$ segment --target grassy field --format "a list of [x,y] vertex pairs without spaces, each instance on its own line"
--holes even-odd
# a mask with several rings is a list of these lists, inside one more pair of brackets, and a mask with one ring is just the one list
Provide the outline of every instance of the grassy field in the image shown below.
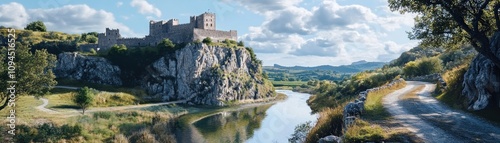
[[304,84],[308,84],[307,83],[306,81],[271,81],[273,85],[277,87],[284,86],[299,86]]
[[[32,123],[33,119],[39,118],[40,116],[44,117],[35,107],[43,104],[43,102],[42,101],[37,99],[33,96],[19,96],[15,102],[15,107],[13,108],[7,106],[4,110],[0,110],[0,114],[3,115],[10,115],[9,112],[11,109],[15,109],[15,115],[18,123]],[[3,121],[7,121],[7,119],[3,117]]]

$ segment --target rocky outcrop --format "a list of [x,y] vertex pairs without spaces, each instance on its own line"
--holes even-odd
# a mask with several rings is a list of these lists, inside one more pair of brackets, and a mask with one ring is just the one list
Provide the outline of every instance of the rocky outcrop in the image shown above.
[[142,86],[151,96],[152,100],[170,101],[177,100],[186,100],[188,103],[223,106],[228,104],[259,100],[274,97],[275,93],[270,82],[262,78],[262,71],[260,63],[244,48],[226,48],[214,46],[208,46],[204,44],[191,44],[173,53],[169,54],[161,58],[148,67],[146,76],[142,82]]
[[102,57],[85,56],[77,53],[71,53],[67,52],[59,54],[56,66],[54,72],[57,78],[67,78],[75,80],[79,80],[94,83],[112,85],[122,85],[122,80],[120,79],[120,75],[121,71],[118,66],[112,65],[110,61]]
[[[482,55],[478,54],[472,62],[468,70],[465,74],[463,84],[464,88],[461,93],[467,98],[468,102],[468,110],[480,110],[486,108],[488,104],[492,103],[500,108],[500,68],[496,66],[493,62]],[[491,43],[490,50],[498,57],[500,57],[500,32],[497,32],[491,39]]]
[[339,137],[332,135],[328,136],[325,136],[327,137],[322,138],[317,142],[319,143],[341,143],[342,141],[343,140]]

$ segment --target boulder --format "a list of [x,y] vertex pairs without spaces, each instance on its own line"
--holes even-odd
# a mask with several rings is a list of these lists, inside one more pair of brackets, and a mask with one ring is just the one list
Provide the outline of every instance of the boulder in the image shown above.
[[[478,54],[472,62],[467,72],[465,73],[464,77],[462,94],[466,97],[468,104],[468,110],[480,110],[485,108],[491,103],[496,104],[497,107],[500,107],[500,68],[496,66],[493,62],[482,55]],[[496,32],[491,39],[490,50],[498,57],[500,57],[500,32]]]
[[327,136],[323,138],[319,139],[318,143],[341,143],[342,141],[343,140],[339,137],[332,135],[328,136]]
[[121,71],[119,67],[111,64],[111,62],[103,57],[85,56],[78,53],[72,53],[66,52],[58,55],[56,66],[54,72],[57,78],[65,78],[84,81],[94,83],[110,85],[122,85],[122,81],[120,78]]

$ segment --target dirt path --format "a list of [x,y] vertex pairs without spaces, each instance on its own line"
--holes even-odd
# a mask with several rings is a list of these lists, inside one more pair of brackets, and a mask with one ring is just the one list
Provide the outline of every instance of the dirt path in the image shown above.
[[[164,105],[181,103],[187,101],[185,100],[182,100],[178,101],[174,101],[168,102],[156,103],[137,105],[118,106],[114,107],[99,107],[91,108],[86,111],[86,113],[98,112],[105,111],[115,111],[131,109],[142,108],[155,106],[159,106]],[[81,114],[81,110],[72,110],[63,112],[51,110],[46,108],[49,102],[49,100],[44,98],[41,98],[39,99],[43,101],[43,104],[39,106],[38,106],[35,108],[43,112],[45,112],[51,114],[65,114],[65,117],[68,117]]]
[[49,102],[48,99],[42,98],[39,99],[42,100],[43,104],[39,106],[36,107],[36,109],[37,109],[44,112],[51,113],[56,113],[58,112],[50,109],[45,108],[45,106],[47,106]]
[[[478,118],[462,111],[458,111],[450,108],[440,103],[434,98],[430,96],[432,91],[435,89],[435,85],[430,83],[411,81],[407,81],[407,86],[384,97],[383,102],[384,107],[393,115],[394,119],[426,141],[424,142],[434,142],[438,143],[447,142],[452,142],[456,143],[465,142],[496,142],[500,141],[500,127],[491,124],[487,121]],[[418,93],[418,100],[399,100],[405,95],[414,90],[421,85],[425,85],[424,89]]]

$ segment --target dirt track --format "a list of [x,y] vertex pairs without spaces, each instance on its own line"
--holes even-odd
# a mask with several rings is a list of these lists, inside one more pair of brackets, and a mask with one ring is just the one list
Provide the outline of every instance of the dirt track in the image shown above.
[[[500,127],[462,111],[451,109],[439,102],[434,98],[430,96],[432,91],[435,89],[435,85],[430,83],[411,81],[407,81],[407,86],[384,97],[383,102],[384,107],[393,115],[394,119],[422,138],[427,142],[445,143],[446,142],[454,143],[467,142],[492,142],[490,143],[500,142]],[[400,100],[403,96],[414,90],[420,85],[424,85],[426,87],[417,94],[418,99],[414,100]]]

